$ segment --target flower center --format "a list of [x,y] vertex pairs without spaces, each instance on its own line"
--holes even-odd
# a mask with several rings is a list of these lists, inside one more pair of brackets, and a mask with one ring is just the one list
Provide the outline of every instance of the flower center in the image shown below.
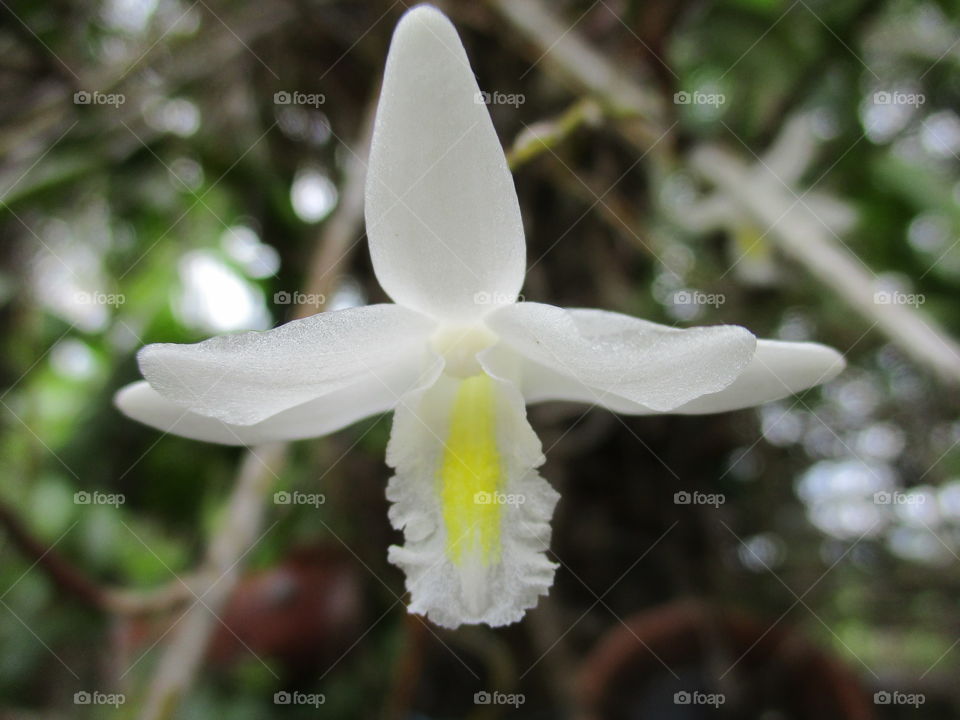
[[483,372],[476,356],[481,351],[495,344],[499,338],[482,324],[471,326],[442,326],[431,337],[431,348],[445,358],[445,372],[454,377],[467,378]]

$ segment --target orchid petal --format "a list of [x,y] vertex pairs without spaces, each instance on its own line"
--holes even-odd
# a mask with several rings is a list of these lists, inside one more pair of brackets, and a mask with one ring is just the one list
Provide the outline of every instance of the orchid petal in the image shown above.
[[682,330],[615,313],[596,310],[568,310],[536,303],[521,303],[494,311],[486,320],[486,324],[500,339],[502,346],[497,352],[518,354],[527,362],[527,370],[521,383],[526,396],[542,394],[544,381],[529,377],[542,370],[560,386],[568,385],[580,390],[580,400],[603,405],[607,397],[614,396],[659,412],[673,411],[700,396],[721,391],[735,381],[749,365],[754,355],[756,340],[746,329],[736,326],[701,327]]
[[377,397],[357,398],[352,389],[335,392],[329,396],[294,407],[253,425],[231,425],[210,417],[199,415],[174,404],[155,391],[145,380],[122,387],[115,399],[116,404],[128,417],[167,433],[202,441],[228,445],[252,445],[322,436],[343,428],[367,416],[382,413],[392,409],[396,402],[395,398],[385,393]]
[[758,340],[756,354],[748,367],[731,385],[719,392],[702,396],[678,408],[675,412],[686,414],[701,414],[721,412],[749,407],[786,397],[831,380],[845,368],[845,361],[842,355],[834,349],[818,343],[788,342],[769,340]]
[[162,344],[148,345],[137,354],[143,376],[160,395],[181,408],[234,425],[254,425],[281,412],[344,389],[372,384],[388,387],[396,399],[409,388],[407,383],[391,388],[390,369],[398,364],[425,367],[430,358],[426,339],[433,324],[428,318],[390,303],[323,313],[288,323],[273,330],[220,336],[192,345]]
[[420,6],[405,14],[396,28],[390,48],[375,125],[367,177],[365,214],[374,270],[383,288],[397,303],[450,322],[477,318],[497,305],[514,302],[522,284],[525,264],[525,244],[517,196],[506,160],[456,30],[445,16],[430,6]]
[[397,471],[388,486],[387,497],[392,503],[389,515],[393,526],[404,531],[405,545],[390,547],[389,559],[406,572],[406,586],[411,596],[409,612],[425,614],[438,625],[454,628],[463,623],[485,623],[494,627],[518,621],[551,586],[556,566],[544,554],[549,545],[551,515],[559,495],[535,470],[544,460],[539,440],[527,422],[522,399],[514,386],[481,374],[462,380],[443,375],[432,389],[410,395],[396,410],[386,462]]
[[[829,381],[841,372],[846,364],[841,354],[831,348],[815,343],[797,343],[759,339],[753,360],[737,379],[721,391],[700,396],[670,411],[676,414],[706,414],[730,411],[758,405],[785,397]],[[621,414],[638,415],[660,414],[660,412],[616,394],[598,390],[542,365],[523,359],[511,358],[499,351],[488,356],[484,364],[490,372],[513,378],[521,385],[527,404],[558,400],[585,403],[602,407]]]
[[389,369],[377,380],[363,381],[293,407],[252,425],[234,425],[187,410],[162,396],[145,381],[134,382],[121,389],[115,396],[115,404],[128,417],[167,433],[203,441],[228,445],[252,445],[317,437],[332,433],[364,418],[391,410],[397,405],[399,397],[421,383],[431,383],[439,373],[443,365],[439,360],[425,370],[419,361],[408,360]]

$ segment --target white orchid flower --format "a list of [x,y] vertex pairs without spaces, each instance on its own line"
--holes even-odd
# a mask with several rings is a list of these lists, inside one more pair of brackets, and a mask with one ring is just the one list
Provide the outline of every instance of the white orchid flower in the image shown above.
[[318,314],[271,330],[216,337],[194,345],[152,344],[138,352],[144,380],[121,389],[115,402],[126,415],[166,432],[217,443],[253,444],[321,436],[373,414],[395,411],[386,462],[396,471],[387,488],[392,525],[404,531],[405,545],[390,547],[389,560],[405,570],[411,610],[446,627],[475,622],[498,626],[518,621],[551,586],[557,565],[547,558],[551,516],[559,495],[535,470],[544,462],[541,445],[527,419],[524,405],[551,400],[578,401],[628,414],[723,412],[774,400],[833,378],[845,365],[838,352],[818,344],[757,340],[744,327],[724,326],[678,329],[602,310],[568,309],[517,300],[525,273],[525,241],[517,197],[508,166],[459,37],[449,20],[433,7],[420,6],[403,15],[390,46],[369,163],[365,212],[374,272],[394,302]]

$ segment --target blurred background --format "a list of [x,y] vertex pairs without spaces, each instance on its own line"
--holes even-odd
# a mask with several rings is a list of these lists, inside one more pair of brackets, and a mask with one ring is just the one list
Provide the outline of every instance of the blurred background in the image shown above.
[[0,11],[0,477],[0,716],[14,718],[108,717],[567,718],[956,718],[960,712],[960,428],[958,409],[960,299],[960,37],[955,0],[499,0],[438,3],[458,25],[514,172],[527,231],[529,300],[611,309],[674,325],[740,323],[759,336],[825,342],[847,354],[849,369],[824,388],[752,410],[705,417],[620,418],[598,409],[552,404],[530,408],[531,421],[548,451],[543,474],[561,492],[550,555],[561,565],[552,592],[518,626],[445,631],[404,613],[403,574],[386,563],[386,547],[400,538],[387,524],[385,447],[391,418],[371,418],[328,438],[247,452],[165,435],[125,419],[112,407],[112,393],[138,376],[133,354],[146,342],[196,342],[216,333],[268,328],[302,314],[386,300],[372,274],[361,221],[367,134],[392,29],[408,3],[404,1],[2,0]]

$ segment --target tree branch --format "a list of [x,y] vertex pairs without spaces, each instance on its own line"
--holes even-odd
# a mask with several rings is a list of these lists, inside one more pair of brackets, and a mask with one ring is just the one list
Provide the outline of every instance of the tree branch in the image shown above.
[[[218,615],[235,584],[245,556],[258,539],[273,481],[286,459],[287,445],[278,444],[249,449],[245,455],[220,528],[210,542],[204,567],[191,591],[198,599],[176,626],[157,666],[140,719],[145,720],[165,720],[171,718],[192,684],[218,620]],[[371,101],[358,147],[350,148],[352,160],[347,165],[342,201],[324,226],[309,269],[305,293],[327,297],[334,290],[338,275],[357,243],[356,237],[362,222],[363,194],[365,167],[363,160],[368,152],[375,101]],[[311,314],[307,305],[296,308],[296,317]]]
[[[960,347],[935,321],[910,305],[878,304],[874,302],[874,277],[859,258],[842,245],[817,222],[802,203],[780,192],[770,183],[752,183],[748,164],[731,153],[712,148],[702,148],[691,153],[693,166],[737,202],[754,222],[769,233],[771,240],[787,255],[805,268],[873,326],[877,326],[908,355],[950,384],[960,384]],[[538,61],[568,82],[572,82],[597,99],[606,114],[616,117],[626,110],[642,120],[642,124],[618,122],[616,126],[621,135],[641,152],[645,152],[668,131],[663,121],[663,101],[647,91],[557,17],[543,0],[487,0],[507,21],[533,43],[539,55]]]

